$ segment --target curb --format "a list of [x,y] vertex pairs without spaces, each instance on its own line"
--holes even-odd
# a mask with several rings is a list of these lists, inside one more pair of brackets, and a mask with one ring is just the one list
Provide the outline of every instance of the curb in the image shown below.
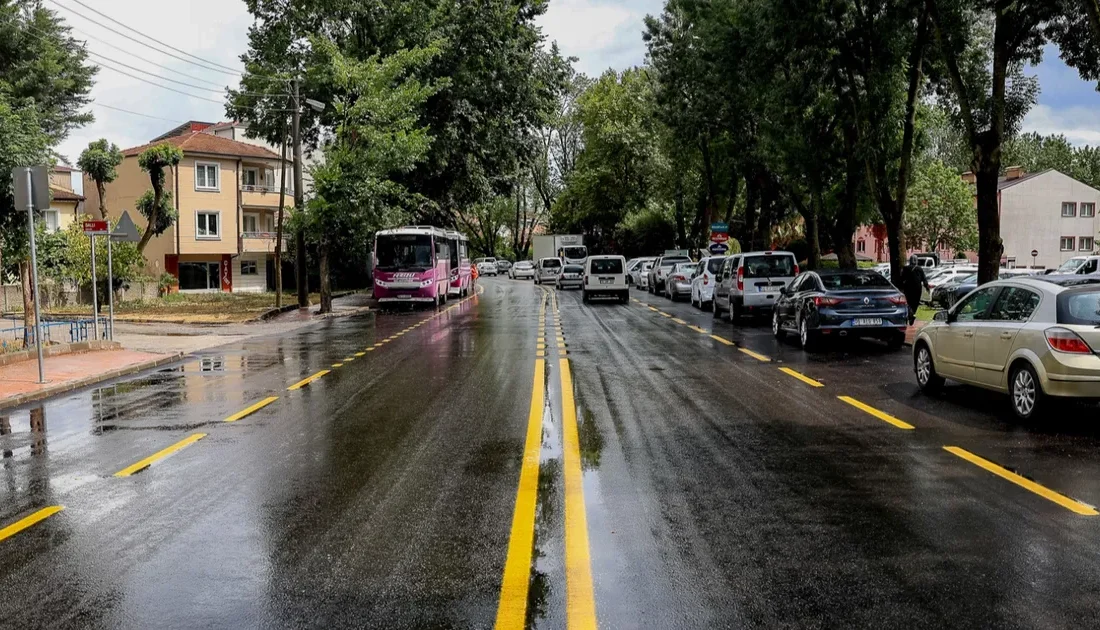
[[79,389],[132,374],[156,368],[168,364],[178,362],[186,355],[181,352],[164,356],[160,358],[132,365],[76,380],[58,384],[38,391],[19,395],[0,400],[0,410],[7,409],[50,398]]
[[299,308],[297,304],[293,304],[270,309],[262,313],[257,317],[248,322],[258,322],[265,321],[283,313],[289,312],[293,310],[297,310]]

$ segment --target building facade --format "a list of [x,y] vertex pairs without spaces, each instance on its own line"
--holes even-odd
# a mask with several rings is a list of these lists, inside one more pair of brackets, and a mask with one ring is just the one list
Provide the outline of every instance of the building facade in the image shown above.
[[42,211],[42,219],[48,231],[57,231],[67,229],[69,225],[78,220],[81,214],[85,213],[86,201],[83,192],[83,181],[81,171],[64,165],[58,165],[51,168],[49,172],[49,182],[51,197],[50,209]]

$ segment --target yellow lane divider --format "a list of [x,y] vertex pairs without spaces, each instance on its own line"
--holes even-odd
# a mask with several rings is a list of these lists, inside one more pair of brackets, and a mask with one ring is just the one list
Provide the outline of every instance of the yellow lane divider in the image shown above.
[[945,450],[979,467],[1065,508],[1077,514],[1085,516],[1096,516],[1100,513],[1093,507],[1065,496],[981,457],[957,446],[943,446]]
[[813,387],[824,387],[824,384],[821,383],[798,372],[790,368],[782,367],[779,370]]
[[658,311],[658,313],[662,316],[667,318],[671,318],[673,316],[668,313],[662,311]]
[[59,512],[65,509],[63,506],[58,505],[43,508],[18,521],[0,529],[0,542],[34,525]]
[[771,362],[770,358],[766,356],[744,348],[738,347],[739,351],[758,360],[762,362]]
[[888,414],[848,396],[838,396],[838,399],[879,419],[884,421],[900,429],[909,430],[914,430],[914,426],[889,414]]
[[533,551],[542,432],[543,409],[545,394],[545,359],[536,359],[535,369],[525,444],[507,554],[495,627],[499,630],[521,630],[525,627],[529,585]]
[[687,325],[687,327],[697,333],[702,334],[709,335],[709,331],[706,330],[702,328],[692,325]]
[[735,346],[734,342],[724,338],[717,335],[711,334],[710,337],[716,341],[728,346]]
[[196,433],[158,452],[153,455],[138,462],[115,473],[114,476],[121,478],[130,476],[147,468],[156,462],[177,452],[206,437],[206,433]]
[[331,367],[335,369],[342,367],[343,367],[344,364],[342,363],[333,363]]
[[573,630],[579,629],[592,630],[597,629],[595,604],[581,466],[578,427],[569,360],[562,357],[559,361],[563,416],[562,426],[565,499],[565,565],[566,581],[567,627]]
[[354,361],[355,359],[355,357],[349,357],[342,359],[342,362],[345,363],[349,363]]
[[678,318],[672,318],[672,321],[678,324],[684,325],[687,326],[688,322]]
[[353,355],[356,357],[361,357],[365,355],[365,352],[358,352]]
[[224,419],[223,421],[229,423],[235,422],[242,419],[279,400],[275,395],[264,399],[243,410],[236,413]]
[[322,370],[288,387],[288,391],[294,391],[306,386],[329,373],[330,373],[330,370]]

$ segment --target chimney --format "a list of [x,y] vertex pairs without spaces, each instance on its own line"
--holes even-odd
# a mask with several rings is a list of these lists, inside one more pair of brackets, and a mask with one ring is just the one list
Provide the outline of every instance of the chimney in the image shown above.
[[1010,166],[1006,168],[1005,175],[1005,180],[1014,180],[1019,179],[1025,175],[1023,167],[1019,166]]
[[970,171],[962,173],[961,177],[963,181],[969,184],[976,184],[976,175]]

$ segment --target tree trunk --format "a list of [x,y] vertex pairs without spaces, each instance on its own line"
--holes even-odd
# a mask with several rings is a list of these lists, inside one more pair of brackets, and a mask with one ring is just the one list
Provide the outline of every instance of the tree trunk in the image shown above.
[[329,261],[329,247],[327,238],[322,238],[319,247],[320,298],[320,313],[332,313],[332,294]]
[[983,284],[997,279],[1003,250],[1003,244],[1000,234],[1000,220],[997,188],[1000,168],[999,148],[994,155],[984,156],[976,173],[977,183],[977,206],[979,241],[978,283]]
[[[882,213],[887,233],[887,243],[888,253],[891,269],[891,280],[896,285],[900,280],[900,276],[904,251],[905,234],[902,213],[891,209]],[[880,204],[884,202],[880,199]]]
[[98,195],[98,203],[101,220],[108,220],[105,198],[105,183],[101,181],[95,181]]
[[819,269],[821,265],[821,252],[819,235],[820,225],[820,195],[815,195],[808,206],[800,199],[796,191],[790,191],[790,199],[803,218],[804,222],[805,238],[809,247],[809,251],[806,262],[806,269]]
[[138,252],[143,253],[148,243],[154,235],[155,226],[159,223],[159,211],[163,196],[164,183],[163,170],[156,173],[150,173],[151,181],[154,193],[154,202],[148,218],[147,228],[142,235],[141,239],[138,244]]
[[687,237],[683,184],[682,178],[677,179],[675,194],[675,216],[677,232],[677,240],[676,245],[681,248],[685,246],[688,241]]
[[854,269],[858,267],[854,248],[853,237],[856,227],[856,216],[861,176],[860,161],[856,153],[856,145],[855,128],[848,127],[845,131],[846,170],[844,188],[832,233],[834,249],[840,269]]
[[715,211],[715,207],[717,203],[717,194],[715,188],[713,169],[710,152],[709,141],[705,138],[701,140],[701,150],[703,161],[705,181],[707,189],[707,196],[705,205],[700,215],[700,234],[703,239],[709,235],[709,227]]
[[728,201],[724,218],[724,222],[728,225],[732,220],[735,206],[739,191],[740,178],[736,170],[733,170],[730,180],[730,191]]
[[770,231],[771,225],[771,220],[774,214],[775,206],[777,200],[775,190],[769,183],[765,183],[762,187],[760,209],[757,219],[757,226],[753,237],[752,248],[748,251],[759,251],[769,249],[771,237]]
[[739,235],[739,240],[744,251],[751,251],[753,238],[755,233],[755,229],[757,213],[757,207],[759,199],[759,192],[758,183],[755,179],[754,174],[750,171],[746,171],[745,175],[746,185],[746,205],[743,223]]
[[[29,260],[19,262],[18,266],[22,291],[24,314],[24,348],[31,348],[32,331],[34,331],[37,322],[34,309],[34,297]],[[37,334],[33,337],[37,341]]]

